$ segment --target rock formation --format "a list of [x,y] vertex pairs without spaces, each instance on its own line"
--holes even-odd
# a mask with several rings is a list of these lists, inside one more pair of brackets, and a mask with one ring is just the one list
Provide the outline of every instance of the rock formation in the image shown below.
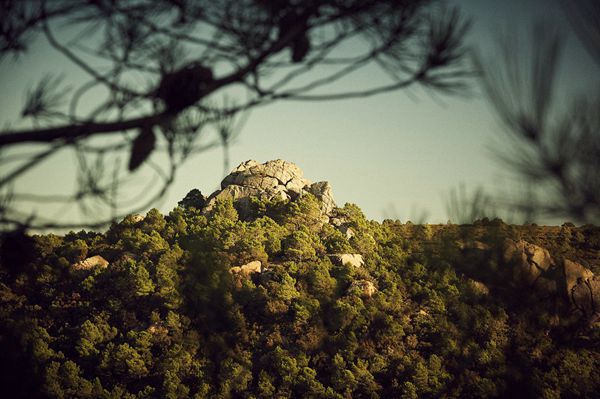
[[595,315],[600,315],[600,276],[595,276],[591,271],[579,264],[569,260],[564,260],[564,272],[566,292],[571,303],[575,308],[582,312],[585,317],[589,319],[593,319]]
[[256,260],[240,266],[232,267],[229,272],[233,274],[238,274],[244,276],[248,276],[253,273],[262,273],[263,269],[261,261]]
[[109,262],[101,256],[97,255],[95,256],[89,257],[84,260],[79,262],[72,265],[72,270],[89,270],[96,267],[106,268],[109,264]]
[[[522,292],[532,294],[550,303],[556,301],[563,304],[566,309],[570,309],[570,315],[578,315],[591,324],[600,319],[600,276],[594,276],[593,272],[577,262],[567,259],[556,259],[550,255],[548,250],[537,245],[521,240],[517,241],[506,238],[501,249],[501,262],[506,269],[508,276],[512,276],[512,284],[518,290],[527,289]],[[465,246],[462,253],[469,253],[471,248]]]
[[504,244],[503,257],[504,262],[513,262],[515,267],[514,272],[515,279],[523,282],[528,285],[533,285],[543,272],[548,271],[550,267],[554,266],[554,262],[547,249],[538,246],[527,242],[523,240],[517,241],[507,239]]
[[347,264],[348,265],[358,268],[362,267],[365,263],[361,254],[331,254],[327,256],[329,256],[331,260],[334,264],[343,265]]
[[312,183],[303,177],[303,171],[293,163],[279,159],[260,164],[252,159],[242,163],[221,181],[221,189],[212,194],[206,201],[202,212],[207,213],[214,208],[217,201],[221,199],[232,199],[234,203],[243,216],[245,212],[249,210],[250,198],[256,197],[262,200],[294,200],[307,193],[313,194],[320,202],[322,214],[327,220],[336,206],[332,194],[331,187],[328,182]]

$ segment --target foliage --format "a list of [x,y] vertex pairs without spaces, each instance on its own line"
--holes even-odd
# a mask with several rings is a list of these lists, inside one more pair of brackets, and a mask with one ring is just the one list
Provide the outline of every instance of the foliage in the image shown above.
[[[32,237],[32,251],[13,253],[0,267],[0,376],[6,397],[107,398],[179,398],[183,397],[256,398],[291,397],[331,398],[538,397],[594,397],[600,388],[599,333],[592,331],[583,339],[565,326],[554,326],[547,304],[529,301],[525,307],[491,284],[491,295],[473,288],[472,272],[483,277],[495,272],[493,259],[461,256],[456,241],[482,240],[491,245],[504,237],[519,237],[548,246],[553,254],[586,259],[597,266],[598,228],[566,225],[552,229],[511,226],[487,219],[471,225],[412,225],[388,220],[381,224],[366,220],[359,208],[351,204],[335,211],[356,234],[348,238],[330,224],[317,223],[311,197],[299,204],[256,202],[256,213],[242,220],[230,201],[220,202],[207,216],[194,206],[176,207],[167,217],[152,209],[142,221],[129,218],[113,225],[105,234],[85,232]],[[364,267],[336,264],[326,255],[342,251],[364,255]],[[101,255],[111,263],[107,267],[72,271],[70,265],[91,255]],[[230,273],[230,268],[259,259],[265,270],[252,274]],[[352,283],[371,281],[377,290],[369,296]]]

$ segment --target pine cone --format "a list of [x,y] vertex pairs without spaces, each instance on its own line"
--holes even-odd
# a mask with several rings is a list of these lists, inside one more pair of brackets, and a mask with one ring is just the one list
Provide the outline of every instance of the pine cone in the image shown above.
[[206,91],[207,86],[213,81],[212,70],[197,63],[192,63],[177,71],[170,73],[164,75],[156,92],[156,97],[162,100],[166,108],[166,112],[175,113],[179,112],[200,100]]

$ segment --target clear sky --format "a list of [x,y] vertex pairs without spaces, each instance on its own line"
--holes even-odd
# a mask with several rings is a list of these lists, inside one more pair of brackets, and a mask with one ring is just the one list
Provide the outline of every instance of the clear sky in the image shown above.
[[[445,222],[447,218],[444,205],[444,197],[450,189],[463,183],[470,188],[482,186],[492,193],[506,186],[509,179],[505,167],[492,159],[491,152],[502,132],[487,104],[478,93],[475,81],[472,94],[467,97],[445,97],[415,89],[382,95],[365,99],[315,103],[297,102],[281,102],[254,110],[230,150],[231,168],[248,159],[263,161],[279,158],[295,162],[304,170],[305,177],[313,181],[327,180],[331,183],[338,205],[350,202],[358,204],[370,219],[381,219],[388,217],[417,220],[424,211],[429,222]],[[494,32],[506,28],[527,30],[532,21],[542,18],[551,19],[569,29],[557,2],[552,0],[499,1],[495,0],[454,0],[464,14],[472,17],[473,27],[468,38],[469,44],[484,51],[492,49]],[[14,120],[20,109],[23,90],[46,73],[67,70],[41,43],[30,55],[16,62],[0,63],[0,123]],[[221,148],[200,154],[189,161],[180,171],[176,182],[159,208],[167,213],[191,188],[198,188],[205,194],[210,194],[218,185],[223,176],[223,161]],[[561,75],[564,91],[584,90],[586,85],[596,72],[591,61],[571,34]],[[60,186],[71,187],[70,173],[74,166],[73,159],[55,159],[48,167],[20,182],[25,191],[52,189]],[[354,76],[342,84],[369,83],[382,72],[373,69]],[[78,75],[68,75],[75,80]]]

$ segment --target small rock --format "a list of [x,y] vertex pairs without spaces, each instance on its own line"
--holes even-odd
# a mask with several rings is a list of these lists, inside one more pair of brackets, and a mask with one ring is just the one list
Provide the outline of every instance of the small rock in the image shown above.
[[131,216],[131,221],[134,223],[138,223],[144,220],[145,217],[142,215],[138,214],[134,214],[132,215]]
[[359,280],[352,282],[349,288],[348,292],[351,293],[355,292],[362,296],[371,297],[377,290],[375,286],[372,281],[366,280]]
[[352,266],[358,268],[364,266],[364,262],[363,258],[361,254],[332,254],[328,255],[334,264],[341,265],[347,265]]
[[343,225],[339,227],[340,232],[345,235],[346,239],[349,240],[353,237],[355,236],[355,234],[353,230],[348,226]]
[[84,260],[72,265],[73,270],[88,270],[97,267],[106,268],[109,264],[109,262],[101,256],[97,255],[95,256],[89,257]]
[[230,273],[233,274],[239,274],[244,276],[248,276],[253,273],[262,273],[263,269],[262,267],[262,263],[260,261],[256,260],[240,266],[230,268]]

